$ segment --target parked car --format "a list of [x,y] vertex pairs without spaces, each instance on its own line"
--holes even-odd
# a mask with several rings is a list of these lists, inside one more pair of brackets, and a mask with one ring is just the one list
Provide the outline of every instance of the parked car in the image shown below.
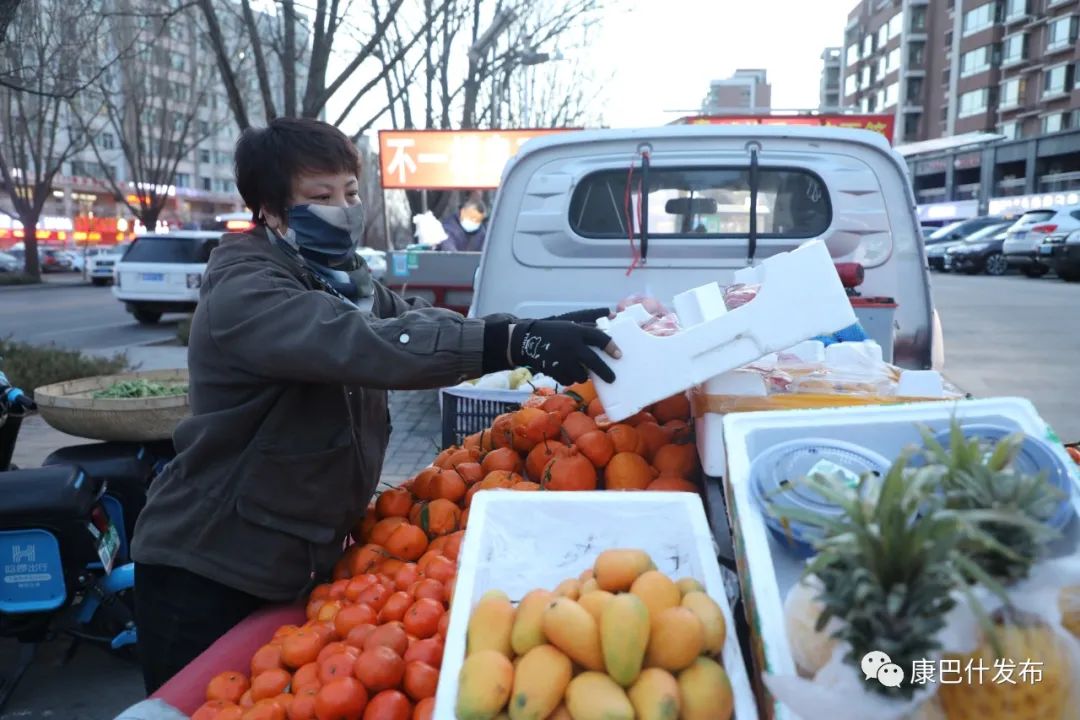
[[974,233],[962,242],[951,244],[945,252],[944,264],[947,271],[971,274],[985,273],[989,275],[998,276],[1003,275],[1008,271],[1009,267],[1002,253],[1002,246],[1011,223],[1006,222],[990,226]]
[[1050,266],[1042,260],[1039,249],[1043,241],[1055,233],[1067,233],[1080,228],[1080,205],[1070,205],[1057,208],[1048,208],[1026,211],[1009,229],[1003,247],[1003,253],[1009,265],[1017,268],[1028,277],[1040,277],[1049,272]]
[[57,249],[42,249],[39,253],[41,272],[45,273],[54,272],[66,272],[72,270],[73,264],[72,260],[65,251]]
[[927,262],[929,269],[937,271],[947,271],[945,264],[946,254],[949,249],[959,245],[969,238],[989,227],[1006,226],[1010,223],[1003,218],[994,216],[987,216],[964,221],[954,222],[939,229],[925,239]]
[[113,283],[115,266],[123,256],[132,243],[128,241],[111,248],[104,248],[88,259],[88,273],[92,283],[98,286],[107,285]]
[[69,270],[75,272],[82,272],[84,265],[84,252],[81,250],[63,250],[62,253],[70,262]]
[[1059,277],[1068,282],[1075,282],[1080,281],[1080,229],[1065,233],[1057,233],[1044,240],[1039,247],[1039,258],[1053,268]]
[[20,260],[11,254],[0,252],[0,272],[9,272],[13,273],[21,271],[23,266]]
[[199,291],[210,253],[219,242],[222,233],[205,231],[179,231],[174,233],[149,234],[138,237],[127,250],[115,267],[112,293],[141,324],[152,324],[158,322],[163,314],[169,312],[188,313],[194,311],[198,301]]

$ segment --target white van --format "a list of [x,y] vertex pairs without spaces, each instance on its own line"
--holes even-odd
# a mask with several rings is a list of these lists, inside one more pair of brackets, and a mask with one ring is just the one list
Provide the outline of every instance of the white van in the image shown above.
[[219,243],[222,233],[206,231],[178,231],[161,234],[147,234],[138,237],[115,266],[112,293],[141,324],[156,324],[164,313],[192,313],[197,305],[202,280],[210,253]]
[[[528,141],[503,172],[475,282],[470,315],[509,312],[521,317],[543,317],[585,307],[610,306],[633,293],[647,293],[667,303],[681,291],[714,281],[728,285],[737,269],[813,239],[823,239],[837,263],[858,263],[865,273],[852,304],[864,325],[869,314],[860,307],[870,298],[889,298],[897,304],[882,332],[891,343],[891,360],[902,367],[928,369],[940,355],[940,329],[933,309],[920,226],[905,163],[881,135],[867,131],[815,127],[707,125],[559,133]],[[755,233],[751,233],[749,207],[757,204]],[[630,273],[635,250],[644,257]]]

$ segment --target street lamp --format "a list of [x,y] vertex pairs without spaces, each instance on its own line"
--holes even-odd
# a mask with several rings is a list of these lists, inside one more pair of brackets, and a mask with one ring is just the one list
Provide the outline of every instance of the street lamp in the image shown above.
[[497,39],[509,26],[516,18],[516,12],[509,8],[503,8],[496,13],[491,25],[477,40],[467,53],[473,62],[478,62],[493,45]]

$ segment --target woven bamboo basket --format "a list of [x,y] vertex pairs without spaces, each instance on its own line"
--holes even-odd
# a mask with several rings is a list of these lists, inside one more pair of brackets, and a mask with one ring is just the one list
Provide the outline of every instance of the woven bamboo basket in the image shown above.
[[58,383],[37,388],[34,393],[40,415],[52,427],[67,434],[95,440],[136,442],[170,439],[178,423],[191,413],[187,395],[143,398],[94,398],[92,393],[109,387],[115,383],[140,379],[167,384],[188,384],[188,371],[184,369],[136,372],[87,378]]

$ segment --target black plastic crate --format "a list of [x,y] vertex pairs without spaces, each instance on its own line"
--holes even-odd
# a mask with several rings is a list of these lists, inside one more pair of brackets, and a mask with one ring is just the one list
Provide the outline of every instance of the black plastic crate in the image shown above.
[[488,429],[499,415],[515,410],[520,408],[522,400],[500,399],[485,397],[476,397],[463,393],[458,393],[454,390],[446,390],[441,393],[442,449],[461,444],[466,436]]

